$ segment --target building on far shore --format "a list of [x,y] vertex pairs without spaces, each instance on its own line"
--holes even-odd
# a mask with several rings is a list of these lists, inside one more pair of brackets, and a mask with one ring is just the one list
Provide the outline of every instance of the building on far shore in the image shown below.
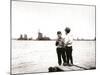
[[38,31],[38,36],[36,40],[52,40],[50,38],[45,36],[43,38],[43,33],[39,32]]
[[32,37],[28,38],[27,35],[27,34],[22,35],[21,33],[20,36],[17,40],[52,40],[48,37],[42,35],[44,34],[40,32],[38,32],[38,37],[36,39],[32,39]]
[[40,32],[38,32],[38,35],[37,40],[42,40],[43,38],[43,34]]
[[28,40],[27,35],[28,34],[24,34],[24,38],[22,39],[27,40]]
[[23,40],[23,36],[22,33],[18,39],[19,40]]
[[22,33],[19,38],[16,40],[32,40],[32,37],[30,38],[27,37],[27,33],[26,35],[25,33],[23,37]]

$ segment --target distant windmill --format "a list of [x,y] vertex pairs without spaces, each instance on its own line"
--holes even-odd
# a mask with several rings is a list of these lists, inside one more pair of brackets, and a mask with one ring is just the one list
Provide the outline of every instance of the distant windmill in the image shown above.
[[43,35],[40,31],[40,28],[38,31],[38,38],[36,39],[41,40],[43,39]]

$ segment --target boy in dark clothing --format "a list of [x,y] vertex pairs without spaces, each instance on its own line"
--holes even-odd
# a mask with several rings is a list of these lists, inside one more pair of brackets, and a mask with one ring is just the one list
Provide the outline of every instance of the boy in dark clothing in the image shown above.
[[[62,34],[59,30],[57,33],[58,39],[57,37],[56,44],[57,48],[56,48],[58,59],[58,64],[61,65],[62,64],[62,60],[63,58],[63,63],[66,63],[66,60],[64,47],[64,39],[60,36],[62,36]],[[61,60],[61,58],[62,58],[62,59]]]

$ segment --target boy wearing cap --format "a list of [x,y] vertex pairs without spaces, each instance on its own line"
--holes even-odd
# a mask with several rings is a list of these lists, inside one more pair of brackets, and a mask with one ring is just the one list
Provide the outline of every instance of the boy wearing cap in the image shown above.
[[[73,39],[71,34],[70,33],[70,28],[66,27],[65,30],[66,37],[65,38],[65,50],[67,58],[67,64],[69,65],[73,65],[73,61],[72,52],[72,45]],[[71,63],[69,63],[70,60]]]
[[[62,34],[61,31],[59,31],[57,32],[57,36],[58,36],[57,40],[56,40],[56,46],[58,47],[56,48],[57,56],[58,56],[58,63],[60,65],[62,64],[62,59],[63,59],[63,64],[66,63],[65,50],[64,50],[64,38],[62,38]],[[62,59],[61,58],[62,58]]]

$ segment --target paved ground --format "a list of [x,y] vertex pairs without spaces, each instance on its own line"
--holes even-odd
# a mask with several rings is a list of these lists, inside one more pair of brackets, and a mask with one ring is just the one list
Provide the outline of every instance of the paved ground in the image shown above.
[[44,41],[46,42],[42,41],[41,42],[39,41],[13,41],[12,52],[12,72],[13,74],[28,73],[33,73],[48,72],[48,69],[51,65],[52,67],[57,66],[64,70],[65,71],[83,70],[90,69],[94,69],[95,67],[95,42],[93,41],[75,41],[73,44],[73,56],[74,64],[78,66],[58,66],[57,60],[56,49],[55,45],[55,41]]

